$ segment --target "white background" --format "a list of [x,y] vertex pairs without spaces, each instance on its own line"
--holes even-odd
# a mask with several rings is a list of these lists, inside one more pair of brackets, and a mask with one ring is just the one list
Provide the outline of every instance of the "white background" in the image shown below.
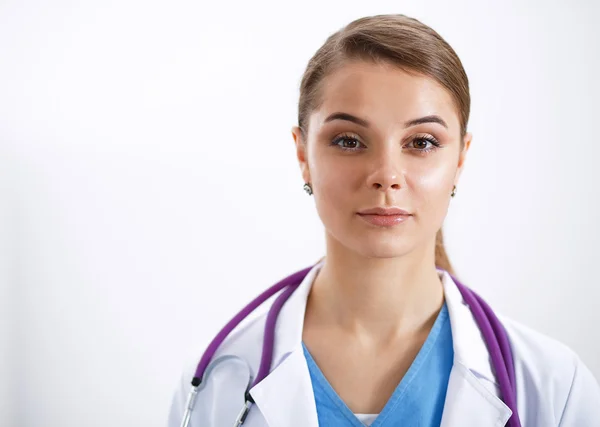
[[171,396],[185,361],[198,356],[218,329],[245,303],[268,285],[316,261],[325,251],[323,229],[311,199],[304,193],[290,130],[296,121],[299,82],[306,63],[327,36],[357,17],[382,13],[405,13],[433,27],[455,48],[465,67],[471,84],[472,113],[468,128],[474,136],[467,164],[445,224],[447,249],[460,278],[487,299],[495,309],[569,345],[600,378],[600,282],[598,278],[600,151],[597,133],[600,92],[600,6],[592,1],[486,2],[477,1],[299,2],[229,2],[218,5],[194,1],[20,1],[0,1],[0,400],[1,426],[165,426]]

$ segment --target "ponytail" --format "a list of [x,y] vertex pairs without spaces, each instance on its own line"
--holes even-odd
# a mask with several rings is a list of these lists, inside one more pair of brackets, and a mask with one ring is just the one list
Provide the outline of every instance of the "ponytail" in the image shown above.
[[445,270],[452,275],[455,275],[453,268],[450,262],[444,246],[443,237],[443,232],[441,227],[436,234],[435,251],[435,264],[437,268]]

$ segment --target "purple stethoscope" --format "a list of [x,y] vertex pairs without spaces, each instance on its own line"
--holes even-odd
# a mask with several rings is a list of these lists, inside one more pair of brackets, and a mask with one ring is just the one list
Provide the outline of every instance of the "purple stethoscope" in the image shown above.
[[[192,389],[187,400],[181,427],[188,427],[200,383],[213,356],[220,345],[239,323],[263,303],[277,292],[282,291],[276,299],[269,310],[265,325],[261,360],[258,373],[252,384],[248,386],[245,392],[245,403],[235,422],[234,427],[238,427],[243,424],[254,402],[249,390],[265,378],[270,373],[274,344],[275,326],[278,315],[283,305],[300,284],[314,266],[310,266],[285,278],[263,292],[247,305],[225,325],[212,341],[204,353],[198,365],[192,383]],[[452,274],[451,276],[469,307],[482,334],[488,349],[504,403],[513,411],[506,425],[510,427],[522,427],[517,411],[516,386],[513,358],[507,335],[501,323],[489,306],[479,295],[459,282]]]

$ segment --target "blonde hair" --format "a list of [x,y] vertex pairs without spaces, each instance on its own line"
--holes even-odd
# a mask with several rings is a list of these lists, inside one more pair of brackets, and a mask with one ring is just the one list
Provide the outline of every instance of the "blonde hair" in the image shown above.
[[[349,60],[361,60],[390,63],[406,72],[427,76],[435,80],[449,92],[459,115],[461,151],[464,147],[464,141],[470,110],[470,98],[468,78],[460,60],[449,44],[434,30],[417,20],[400,14],[391,14],[359,18],[328,37],[325,42],[310,59],[301,81],[298,111],[298,126],[301,130],[302,140],[306,141],[309,114],[322,103],[321,88],[324,77],[341,67]],[[444,246],[442,228],[436,233],[435,252],[435,263],[438,268],[454,273]]]

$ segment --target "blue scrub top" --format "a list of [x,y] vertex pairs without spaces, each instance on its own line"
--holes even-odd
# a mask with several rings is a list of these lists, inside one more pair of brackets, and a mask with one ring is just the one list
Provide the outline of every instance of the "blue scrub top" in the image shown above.
[[[374,420],[370,427],[380,427],[404,425],[414,427],[431,427],[440,425],[450,373],[453,364],[454,354],[451,330],[447,307],[444,303],[427,338],[413,362],[379,415]],[[345,426],[365,427],[361,422],[344,403],[327,380],[312,357],[306,346],[302,343],[311,378],[314,393],[319,425],[330,427]]]

